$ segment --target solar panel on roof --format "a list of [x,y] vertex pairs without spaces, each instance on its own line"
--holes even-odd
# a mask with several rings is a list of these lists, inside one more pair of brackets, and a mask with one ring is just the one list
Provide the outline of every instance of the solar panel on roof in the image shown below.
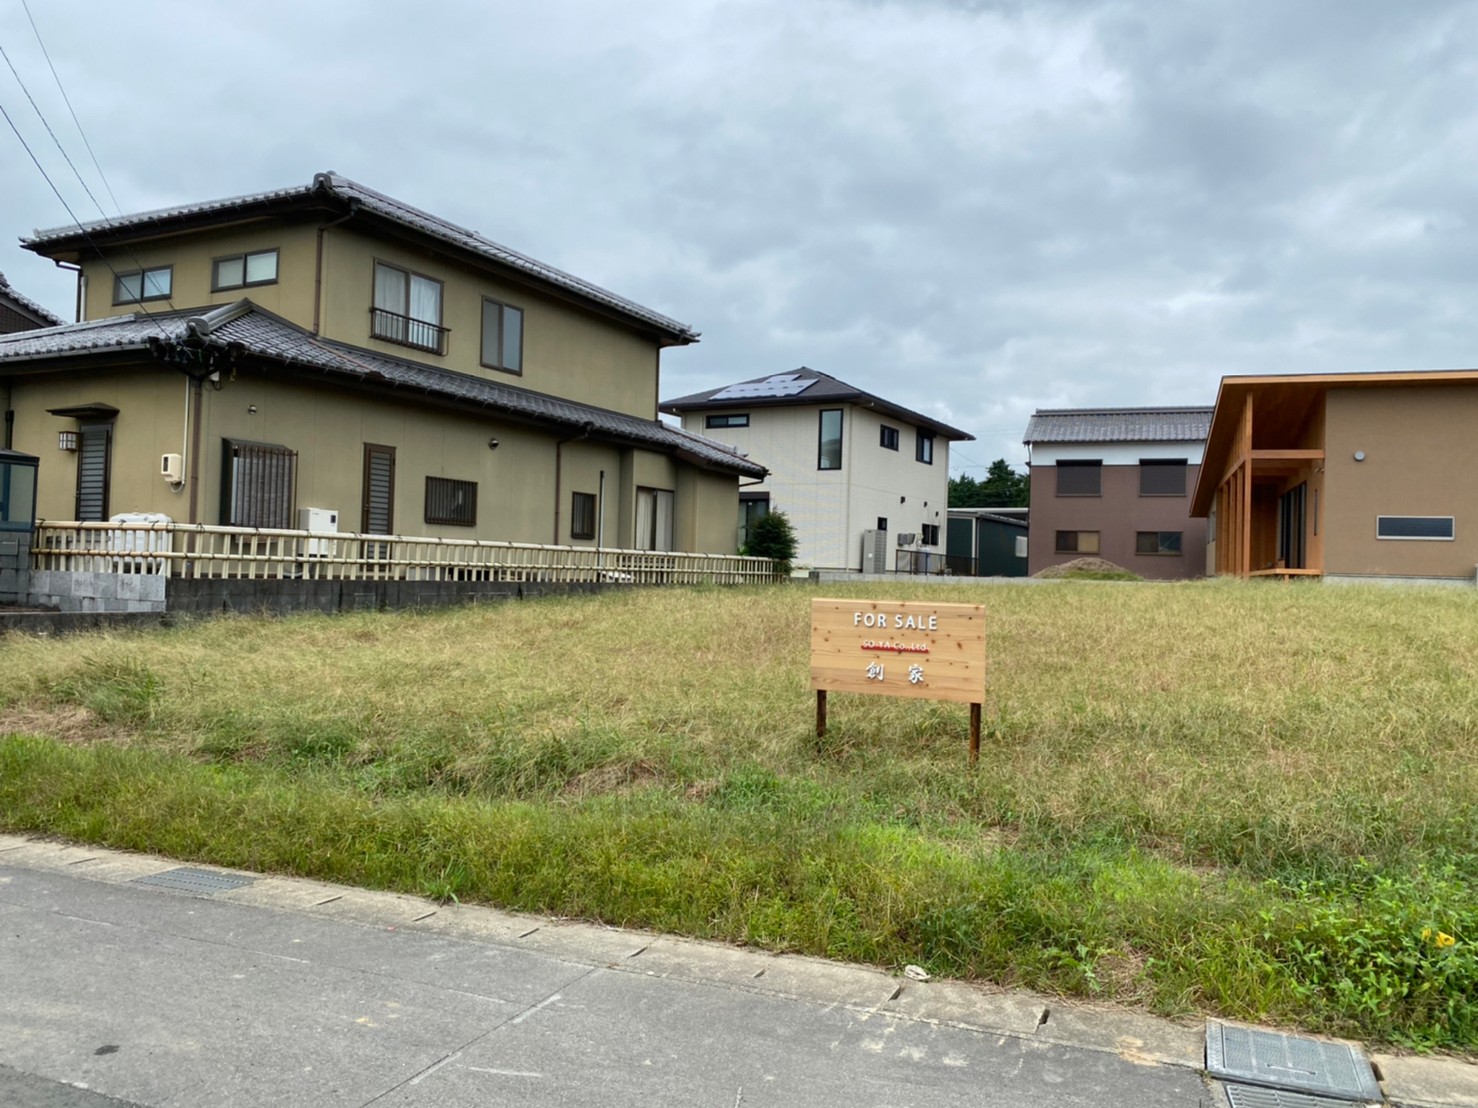
[[800,394],[816,382],[817,378],[801,378],[795,374],[774,375],[758,382],[749,382],[730,386],[714,394],[710,399],[717,400],[788,397]]

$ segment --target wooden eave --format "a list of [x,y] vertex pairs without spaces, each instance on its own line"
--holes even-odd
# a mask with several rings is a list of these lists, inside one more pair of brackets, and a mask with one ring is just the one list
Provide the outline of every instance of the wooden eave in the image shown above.
[[[1417,387],[1457,384],[1478,384],[1478,369],[1360,373],[1258,375],[1222,377],[1208,435],[1203,463],[1190,506],[1191,517],[1207,518],[1219,486],[1244,460],[1251,463],[1253,474],[1273,474],[1276,465],[1317,460],[1298,451],[1274,446],[1268,439],[1278,440],[1281,432],[1299,425],[1330,388]],[[1259,413],[1256,428],[1257,439],[1266,445],[1252,449],[1250,458],[1241,458],[1238,449],[1245,406],[1249,398]]]

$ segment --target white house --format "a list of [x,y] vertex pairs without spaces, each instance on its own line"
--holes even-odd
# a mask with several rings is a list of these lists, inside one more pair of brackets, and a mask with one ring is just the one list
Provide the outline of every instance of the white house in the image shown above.
[[769,510],[785,511],[799,539],[796,563],[820,569],[845,569],[881,572],[942,566],[948,505],[949,443],[974,439],[969,434],[808,367],[664,401],[659,410],[681,418],[683,429],[734,447],[770,469],[764,480],[742,486],[736,544],[743,546],[748,525]]

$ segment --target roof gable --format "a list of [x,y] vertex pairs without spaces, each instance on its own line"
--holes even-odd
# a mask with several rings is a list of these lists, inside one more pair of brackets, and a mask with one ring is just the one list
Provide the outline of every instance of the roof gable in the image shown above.
[[665,401],[658,405],[660,411],[674,415],[692,412],[728,409],[848,403],[859,404],[954,441],[973,441],[974,436],[940,421],[858,388],[823,372],[802,366],[793,371],[771,374]]
[[309,184],[210,201],[186,204],[82,224],[35,231],[22,246],[46,257],[86,253],[151,234],[183,232],[252,217],[263,217],[317,209],[345,214],[365,213],[445,249],[506,271],[619,316],[646,329],[656,330],[670,345],[697,342],[701,334],[687,325],[471,231],[332,172],[318,173]]
[[9,283],[4,274],[0,272],[0,304],[8,307],[22,315],[33,319],[38,327],[50,327],[62,325],[65,321],[54,313],[20,293]]

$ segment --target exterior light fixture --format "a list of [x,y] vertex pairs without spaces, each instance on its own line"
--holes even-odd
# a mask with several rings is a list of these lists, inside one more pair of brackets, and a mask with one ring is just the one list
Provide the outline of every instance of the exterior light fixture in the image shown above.
[[58,433],[58,449],[62,451],[73,452],[79,450],[79,435],[77,431],[67,430],[63,430]]
[[1354,452],[1353,458],[1357,462],[1363,462],[1366,456],[1364,451],[1358,450]]

